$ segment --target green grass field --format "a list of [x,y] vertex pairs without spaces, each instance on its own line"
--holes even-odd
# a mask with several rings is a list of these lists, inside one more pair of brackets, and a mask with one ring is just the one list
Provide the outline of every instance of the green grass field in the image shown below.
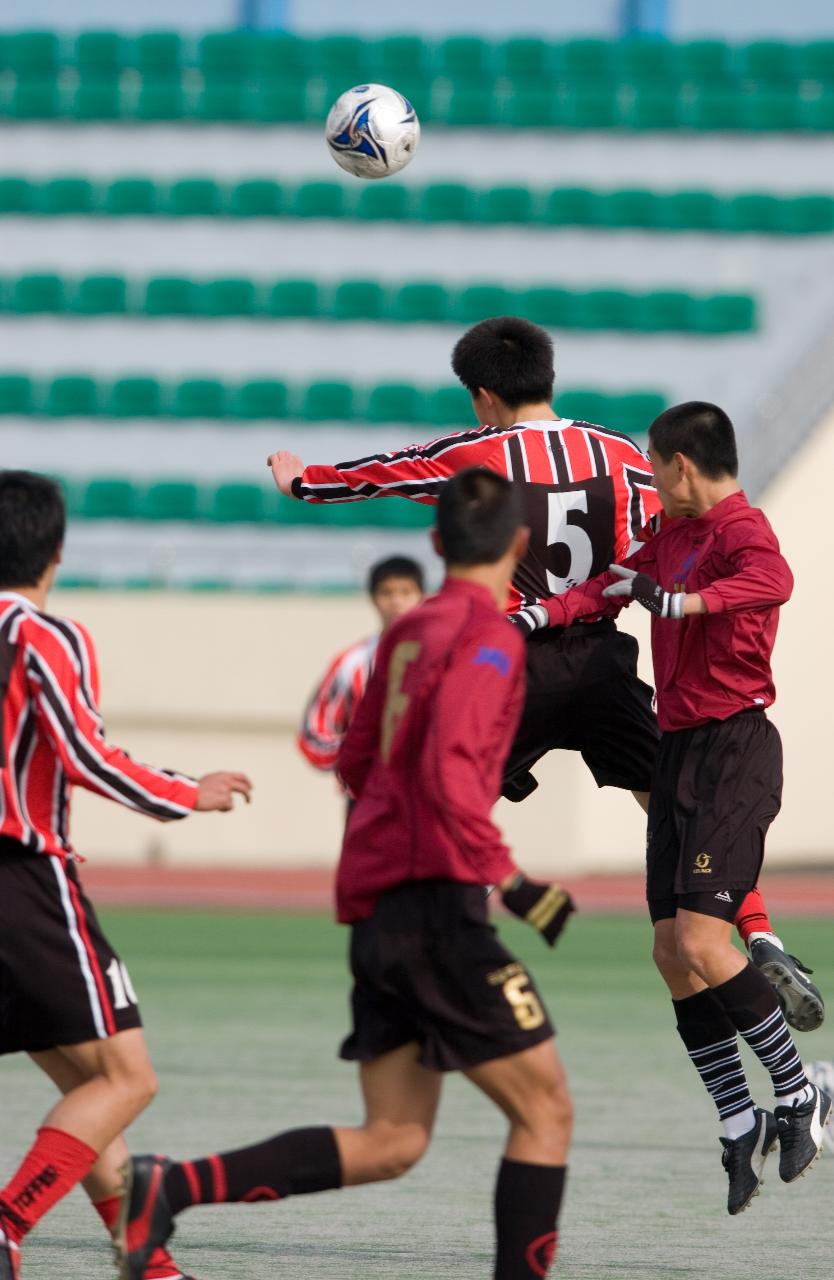
[[[650,926],[641,919],[578,917],[554,954],[524,927],[510,922],[501,928],[508,943],[528,962],[549,1002],[576,1099],[577,1123],[557,1274],[563,1280],[743,1280],[828,1280],[834,1269],[827,1217],[834,1187],[834,1157],[824,1157],[807,1178],[788,1188],[779,1182],[774,1157],[761,1195],[740,1219],[727,1217],[716,1118],[674,1030],[669,1002],[650,962]],[[161,1087],[158,1100],[131,1130],[131,1146],[189,1156],[241,1144],[292,1126],[360,1119],[354,1067],[337,1061],[336,1049],[347,1025],[346,932],[323,918],[291,915],[110,911],[103,919],[137,986]],[[466,1081],[449,1079],[432,1149],[418,1169],[398,1183],[263,1205],[196,1210],[182,1218],[174,1251],[183,1268],[203,1280],[328,1279],[489,1280],[492,1182],[503,1139],[503,1121]],[[42,1223],[24,1247],[24,1280],[97,1280],[113,1273],[101,1227],[80,1192],[74,1192]],[[51,1099],[51,1087],[25,1058],[3,1061],[4,1120],[0,1145],[0,1177],[7,1177]],[[834,931],[828,922],[782,920],[783,936],[816,970],[824,991],[834,994]],[[834,1056],[834,1014],[831,1029],[798,1037],[803,1057]],[[753,1060],[750,1073],[757,1099],[770,1106],[766,1077]]]

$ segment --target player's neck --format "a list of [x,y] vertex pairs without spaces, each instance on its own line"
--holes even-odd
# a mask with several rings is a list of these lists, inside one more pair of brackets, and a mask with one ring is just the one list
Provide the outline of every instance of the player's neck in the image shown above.
[[697,482],[692,484],[687,504],[686,514],[692,518],[696,518],[705,514],[734,493],[739,492],[741,487],[735,477],[728,477],[718,480],[710,480],[699,477]]
[[511,577],[503,560],[491,565],[463,566],[448,566],[446,573],[447,579],[451,579],[468,582],[484,587],[492,597],[498,610],[504,611],[506,604]]
[[520,422],[531,422],[547,420],[558,420],[558,416],[547,401],[519,405],[514,408],[504,407],[500,413],[500,420],[492,425],[508,427]]
[[1,588],[0,590],[12,591],[33,603],[40,611],[45,612],[48,594],[54,579],[56,565],[50,565],[36,584]]

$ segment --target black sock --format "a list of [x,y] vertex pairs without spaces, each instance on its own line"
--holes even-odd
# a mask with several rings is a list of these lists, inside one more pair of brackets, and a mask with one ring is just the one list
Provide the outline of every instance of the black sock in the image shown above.
[[749,961],[743,970],[728,981],[712,989],[712,993],[719,1002],[731,1021],[770,1074],[777,1099],[802,1089],[808,1082],[774,989],[760,970]]
[[165,1175],[165,1191],[173,1212],[201,1203],[255,1202],[338,1188],[342,1186],[342,1169],[332,1128],[316,1127],[285,1132],[264,1142],[231,1152],[173,1164]]
[[495,1220],[497,1241],[494,1280],[527,1280],[544,1276],[555,1257],[558,1239],[557,1223],[566,1177],[566,1167],[537,1165],[504,1158],[500,1165],[495,1191]]
[[673,1001],[677,1022],[677,1029],[693,1063],[716,1106],[721,1119],[744,1112],[753,1105],[739,1053],[736,1029],[723,1007],[709,988],[696,994]]

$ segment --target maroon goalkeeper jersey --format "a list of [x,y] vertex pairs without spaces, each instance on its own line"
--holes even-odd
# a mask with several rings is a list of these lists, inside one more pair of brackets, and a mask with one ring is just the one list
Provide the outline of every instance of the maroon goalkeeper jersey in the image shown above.
[[12,591],[0,593],[0,816],[0,835],[9,837],[37,853],[64,856],[72,852],[68,831],[70,794],[74,783],[162,821],[183,817],[195,808],[198,783],[187,777],[135,763],[126,753],[106,742],[98,709],[98,669],[91,639],[79,624],[40,612],[28,599]]
[[356,800],[347,823],[336,885],[338,919],[346,924],[369,916],[379,895],[402,882],[438,878],[483,885],[500,882],[516,868],[490,815],[500,791],[503,764],[517,727],[524,695],[524,644],[518,631],[498,612],[488,591],[479,585],[451,577],[438,593],[397,621],[381,639],[373,672],[339,754],[338,772]]
[[426,503],[436,502],[442,484],[453,474],[471,466],[484,466],[505,476],[521,487],[531,534],[528,552],[517,568],[508,607],[510,612],[563,592],[603,571],[609,563],[623,560],[660,507],[647,458],[629,437],[586,422],[558,419],[516,423],[508,428],[486,426],[449,435],[435,441],[332,466],[309,465],[293,485],[294,496],[313,502],[342,502],[395,495]]
[[[663,520],[659,532],[625,562],[627,566],[649,575],[666,590],[700,594],[709,612],[687,615],[681,620],[652,617],[652,651],[660,729],[667,731],[693,727],[711,720],[723,720],[746,708],[770,706],[776,698],[770,662],[778,625],[779,608],[791,595],[794,580],[771,526],[761,510],[750,507],[742,491],[730,495],[701,517]],[[585,615],[616,614],[627,600],[602,596],[604,588],[618,579],[607,573],[546,604],[551,625],[566,625]]]

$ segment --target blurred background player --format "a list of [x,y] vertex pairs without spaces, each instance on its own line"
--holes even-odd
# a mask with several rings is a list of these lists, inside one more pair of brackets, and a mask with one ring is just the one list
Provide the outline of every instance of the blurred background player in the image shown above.
[[[17,1280],[21,1241],[46,1212],[80,1181],[109,1232],[115,1227],[126,1148],[121,1133],[152,1100],[157,1085],[143,1036],[137,1000],[126,968],[108,942],[81,887],[69,834],[69,806],[73,786],[80,786],[162,821],[181,819],[194,810],[230,811],[235,792],[249,799],[250,781],[241,773],[216,771],[197,780],[137,763],[105,740],[98,708],[98,672],[92,640],[79,625],[45,611],[64,541],[65,515],[60,489],[48,478],[28,472],[0,471],[0,963],[0,1054],[27,1052],[64,1095],[43,1120],[32,1148],[0,1193],[0,1280]],[[149,1280],[179,1280],[181,1271],[162,1248],[150,1254],[141,1275]]]
[[[552,407],[555,375],[552,340],[543,329],[521,318],[508,316],[486,320],[470,328],[453,347],[452,368],[470,395],[479,426],[418,445],[334,466],[303,466],[300,458],[284,451],[271,455],[272,470],[281,493],[309,502],[347,502],[394,495],[433,504],[452,474],[476,463],[506,476],[521,494],[531,535],[528,550],[515,571],[506,607],[527,637],[527,699],[506,767],[502,794],[521,801],[537,786],[530,770],[550,749],[579,750],[598,785],[630,789],[645,810],[659,737],[650,688],[637,674],[638,641],[617,629],[611,617],[587,620],[557,631],[537,631],[545,616],[540,603],[624,559],[636,544],[649,536],[661,509],[648,460],[638,445],[621,433],[587,422],[560,419]],[[824,1004],[804,965],[786,952],[773,930],[757,887],[740,907],[737,924],[742,937],[777,989],[791,1024],[811,1031],[823,1021]]]
[[[758,1192],[767,1155],[780,1142],[780,1179],[789,1183],[803,1175],[818,1157],[833,1104],[830,1096],[807,1078],[775,994],[762,972],[732,945],[730,931],[740,901],[758,880],[767,832],[782,803],[782,749],[778,732],[765,713],[776,697],[770,663],[781,607],[791,596],[794,579],[764,512],[751,507],[738,483],[738,458],[733,425],[720,407],[704,402],[689,402],[666,410],[649,427],[649,457],[667,522],[626,561],[545,604],[546,625],[565,626],[584,616],[615,613],[634,599],[653,614],[651,632],[661,738],[652,782],[647,857],[647,900],[655,934],[654,959],[672,995],[679,1034],[719,1113],[724,1133],[722,1162],[729,1179],[728,1212],[740,1214]],[[738,1048],[740,1034],[771,1076],[776,1102],[774,1114],[754,1105]]]
[[572,1118],[567,1083],[544,1006],[526,969],[502,946],[488,920],[485,885],[499,884],[505,905],[554,944],[573,906],[562,889],[529,881],[519,872],[490,815],[500,791],[502,767],[523,702],[524,645],[502,618],[507,588],[528,539],[520,493],[503,478],[479,468],[463,471],[445,487],[438,504],[436,545],[446,562],[447,576],[439,593],[391,627],[381,641],[378,662],[340,753],[339,772],[356,801],[348,822],[337,879],[337,918],[352,927],[353,1027],[340,1056],[358,1062],[367,1119],[362,1127],[297,1129],[243,1150],[175,1164],[159,1156],[138,1157],[129,1165],[122,1280],[139,1280],[150,1249],[167,1241],[176,1214],[195,1204],[275,1199],[397,1177],[417,1163],[429,1144],[445,1071],[461,1071],[496,1104],[510,1123],[495,1192],[495,1280],[528,1280],[545,1275],[555,1251]]
[[340,748],[357,705],[364,693],[373,665],[380,637],[403,614],[421,602],[425,591],[423,569],[415,560],[406,556],[392,556],[373,564],[368,575],[368,594],[380,620],[381,632],[359,641],[336,656],[308,702],[297,741],[299,749],[315,768],[325,771],[334,771]]

